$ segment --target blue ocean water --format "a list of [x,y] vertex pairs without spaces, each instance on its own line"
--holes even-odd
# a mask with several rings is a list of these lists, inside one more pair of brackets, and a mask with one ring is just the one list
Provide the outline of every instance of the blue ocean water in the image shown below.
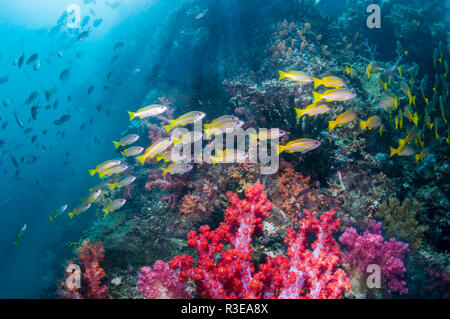
[[[199,107],[212,119],[236,110],[226,95],[232,91],[223,89],[225,81],[238,78],[250,81],[256,77],[277,79],[277,69],[283,62],[274,61],[276,55],[259,44],[274,30],[285,21],[303,23],[312,20],[318,23],[314,36],[325,60],[331,55],[334,60],[329,65],[337,70],[335,60],[344,65],[356,56],[327,51],[341,34],[350,39],[358,37],[358,27],[366,28],[365,23],[346,29],[346,13],[353,13],[352,1],[328,0],[295,2],[315,9],[300,14],[289,12],[280,1],[273,7],[255,7],[236,1],[208,1],[203,8],[201,1],[171,0],[0,0],[0,281],[0,298],[34,298],[54,296],[68,260],[72,259],[81,237],[89,237],[92,225],[99,220],[98,214],[85,213],[70,221],[65,215],[50,222],[48,217],[51,211],[65,204],[72,210],[100,179],[90,177],[88,171],[107,159],[121,157],[112,145],[112,141],[137,130],[137,124],[131,125],[126,111],[133,111],[147,104],[156,103],[158,97],[169,97],[178,116]],[[375,57],[393,65],[396,59],[394,34],[388,40],[375,33],[355,50],[366,64],[370,62],[370,47],[379,49]],[[438,40],[425,38],[414,45],[416,61],[409,60],[410,65],[421,64],[421,76],[433,69],[431,55]],[[388,142],[374,142],[368,139],[367,143],[378,163],[364,172],[379,176],[380,166],[387,171],[398,165],[388,162]],[[448,215],[444,226],[429,236],[427,243],[448,258]],[[340,147],[336,149],[337,158],[328,171],[309,172],[319,184],[325,185],[335,174],[339,161],[348,162],[341,154],[347,150]],[[325,69],[323,61],[315,60],[317,52],[303,55],[294,65],[284,64],[286,68],[308,65],[313,69],[316,63]],[[448,188],[443,187],[442,201],[426,198],[428,213],[438,205],[441,213],[448,208]],[[292,114],[280,112],[273,116],[264,110],[256,121],[265,123],[292,119]],[[411,194],[407,178],[399,181],[400,172],[389,175],[404,193],[400,196],[402,200]],[[328,124],[298,129],[297,133],[320,136]],[[434,153],[447,154],[445,124],[440,123],[442,146],[435,146]],[[302,170],[321,165],[314,157],[308,162],[293,160]],[[80,9],[80,21],[66,9],[74,5]],[[423,167],[435,167],[436,157],[432,154]],[[12,244],[25,223],[27,227],[17,245]],[[71,115],[62,125],[54,122],[66,115]],[[352,84],[361,90],[366,88],[356,79]],[[379,1],[389,7],[395,6],[395,1]],[[32,92],[38,92],[38,97],[27,103]],[[363,155],[357,154],[354,162],[362,161]],[[37,54],[36,60],[26,64],[33,54]],[[348,225],[365,227],[352,220]],[[323,143],[326,152],[331,152],[329,144]],[[421,219],[435,226],[428,216]],[[299,103],[294,97],[285,103]],[[148,127],[139,130],[148,136]],[[372,97],[372,91],[360,95]],[[434,73],[429,79],[430,91]],[[401,39],[405,48],[410,43]],[[365,78],[363,65],[360,77]],[[263,76],[272,67],[270,76]],[[439,172],[448,174],[448,167]],[[361,22],[368,14],[363,11]],[[138,184],[144,190],[145,181]],[[417,82],[414,90],[421,91]],[[23,65],[19,66],[22,55],[24,59]],[[79,38],[86,31],[87,38]],[[343,40],[342,48],[349,44]],[[388,136],[396,140],[391,131]],[[446,36],[438,33],[435,38]],[[67,69],[68,76],[61,75]],[[340,76],[348,76],[341,70]],[[149,146],[142,141],[141,146]]]

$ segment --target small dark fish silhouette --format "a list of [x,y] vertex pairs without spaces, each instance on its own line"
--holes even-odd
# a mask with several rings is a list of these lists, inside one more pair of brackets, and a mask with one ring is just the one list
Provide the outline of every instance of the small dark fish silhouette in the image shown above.
[[34,63],[37,59],[38,58],[38,54],[36,53],[35,53],[31,55],[26,62],[27,65]]
[[45,110],[50,110],[52,106],[53,105],[49,104],[45,106]]
[[72,99],[70,94],[69,96],[68,94],[67,98],[68,102],[71,102]]
[[97,28],[98,27],[99,27],[102,22],[102,19],[98,19],[93,22],[93,26]]
[[42,135],[46,135],[48,131],[45,129],[44,129],[42,133]]
[[29,104],[33,102],[39,95],[39,91],[34,91],[30,93],[30,94],[25,102],[25,104]]
[[28,128],[24,130],[24,134],[28,134],[33,130],[30,128]]
[[84,130],[84,129],[86,125],[84,122],[80,127],[80,130]]
[[81,32],[78,36],[77,41],[80,42],[86,39],[89,35],[91,31],[91,28],[88,29],[88,30]]
[[23,125],[20,121],[17,116],[17,114],[15,111],[15,117],[16,121],[19,126],[19,127],[23,129],[25,127]]
[[14,156],[12,156],[10,157],[13,164],[17,169],[19,167],[19,163],[17,161]]
[[18,64],[18,68],[21,68],[23,64],[25,56],[24,58],[24,54],[22,54],[22,55],[19,59]]
[[88,89],[88,94],[90,95],[93,91],[95,87],[96,86],[90,86]]
[[90,19],[90,15],[89,17],[88,15],[84,17],[81,23],[81,27],[85,27],[88,23]]
[[32,107],[31,110],[31,115],[34,120],[37,120],[37,115],[39,112],[39,107],[40,106],[36,105]]
[[69,78],[70,74],[70,70],[68,69],[66,69],[62,71],[59,76],[60,80],[65,81]]
[[71,116],[68,114],[64,114],[66,115],[61,116],[59,119],[54,121],[54,124],[57,125],[61,125],[69,120],[70,120]]
[[6,127],[7,127],[8,123],[9,122],[4,122],[1,127],[3,131]]
[[35,134],[33,137],[32,135],[31,142],[31,143],[35,143],[37,139],[37,137]]
[[55,101],[53,105],[53,109],[55,110],[59,104],[59,100],[58,100],[56,101]]
[[0,85],[5,83],[9,81],[8,80],[11,78],[9,77],[11,76],[8,75],[0,77]]
[[125,41],[120,41],[116,43],[115,43],[113,47],[114,50],[124,47],[125,43]]

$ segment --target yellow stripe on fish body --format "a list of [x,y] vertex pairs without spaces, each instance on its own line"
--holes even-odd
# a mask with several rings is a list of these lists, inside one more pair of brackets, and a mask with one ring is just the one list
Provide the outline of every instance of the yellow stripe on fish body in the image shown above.
[[224,115],[214,120],[210,123],[208,124],[204,124],[204,129],[207,129],[215,126],[219,124],[220,123],[233,120],[239,120],[239,118],[235,116],[231,115]]
[[353,121],[356,117],[356,112],[350,111],[348,110],[338,116],[335,121],[329,121],[329,130],[333,130],[336,126],[340,127]]
[[341,79],[337,77],[333,76],[329,76],[321,79],[315,78],[313,78],[314,84],[314,88],[316,88],[322,85],[329,88],[338,88],[346,86],[344,81]]
[[367,127],[370,130],[379,127],[381,124],[381,118],[375,115],[375,116],[370,117],[367,121],[360,120],[360,126],[363,132]]
[[277,144],[275,145],[277,153],[279,154],[285,151],[289,153],[299,152],[304,153],[317,148],[321,145],[320,141],[315,140],[306,138],[301,138],[303,139],[299,139],[288,142],[286,145],[279,145]]
[[347,88],[340,88],[336,89],[328,90],[322,93],[320,93],[313,91],[313,100],[314,98],[313,104],[318,104],[318,102],[322,100],[329,101],[345,101],[353,98],[357,95],[356,94],[355,92]]
[[304,83],[308,83],[313,81],[313,78],[307,74],[301,71],[292,71],[286,72],[279,70],[279,80],[281,80],[285,78],[289,78],[290,80]]
[[145,150],[145,152],[142,156],[136,157],[137,160],[143,165],[144,165],[147,158],[152,158],[156,156],[156,155],[165,151],[166,150],[176,142],[178,142],[178,140],[174,140],[170,138],[162,138],[155,142]]
[[251,141],[260,140],[260,141],[277,139],[285,135],[287,133],[277,128],[273,128],[268,130],[266,129],[262,130],[257,134],[249,134],[250,140]]
[[164,128],[166,132],[168,132],[172,129],[178,126],[184,126],[195,122],[202,119],[205,115],[205,113],[197,111],[192,111],[185,114],[174,120],[169,120],[169,125],[165,125]]
[[117,199],[115,200],[107,206],[108,207],[102,210],[105,212],[106,216],[111,212],[113,212],[119,209],[126,203],[126,199]]
[[244,124],[242,121],[238,120],[230,120],[232,121],[228,121],[222,122],[216,125],[205,130],[204,131],[206,135],[207,138],[212,135],[217,135],[221,134],[228,133],[240,127]]
[[167,110],[167,106],[157,104],[153,104],[139,109],[135,112],[132,112],[128,111],[129,116],[131,122],[135,117],[144,118],[154,116],[156,116],[163,113]]
[[122,162],[119,160],[108,160],[98,165],[95,169],[91,170],[89,170],[89,172],[91,176],[95,175],[95,174],[106,170],[112,167],[120,164]]
[[191,170],[192,170],[193,166],[189,164],[177,163],[172,163],[174,164],[170,164],[167,168],[162,168],[163,174],[164,175],[166,175],[168,173],[173,175],[174,174],[183,174]]
[[296,116],[297,114],[297,119],[300,119],[303,115],[314,116],[320,114],[324,114],[330,110],[327,104],[312,104],[306,107],[307,108],[301,109],[295,108]]
[[120,139],[120,141],[118,142],[113,141],[113,143],[116,149],[117,149],[121,146],[125,146],[131,144],[135,142],[139,139],[139,136],[135,134],[130,134]]

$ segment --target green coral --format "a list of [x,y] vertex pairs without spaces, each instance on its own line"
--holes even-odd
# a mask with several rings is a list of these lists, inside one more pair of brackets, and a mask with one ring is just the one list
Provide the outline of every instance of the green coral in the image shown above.
[[420,204],[415,200],[412,201],[408,198],[404,200],[402,204],[400,202],[397,198],[393,197],[387,202],[383,202],[376,213],[375,216],[383,222],[386,237],[396,237],[410,242],[416,249],[420,244],[424,233],[427,229],[427,227],[419,224],[416,219],[416,214],[420,214],[423,210]]

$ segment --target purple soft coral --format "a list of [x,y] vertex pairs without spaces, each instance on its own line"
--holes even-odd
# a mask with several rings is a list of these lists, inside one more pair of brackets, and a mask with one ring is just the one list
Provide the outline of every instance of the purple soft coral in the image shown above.
[[177,299],[192,298],[191,293],[185,290],[185,285],[178,280],[178,274],[170,268],[168,264],[161,260],[157,260],[154,265],[153,268],[148,266],[142,267],[137,284],[137,292],[141,294],[148,299]]
[[359,266],[360,272],[367,272],[367,267],[371,264],[375,264],[380,266],[381,275],[383,281],[392,292],[397,292],[400,294],[405,294],[409,291],[406,286],[406,282],[402,279],[406,270],[404,266],[403,260],[408,249],[408,244],[398,241],[394,238],[390,238],[389,241],[385,241],[381,233],[381,224],[371,220],[368,228],[362,236],[358,235],[357,231],[351,227],[346,229],[339,239],[340,243],[347,247],[347,253],[344,254],[343,261],[348,264],[354,269]]

